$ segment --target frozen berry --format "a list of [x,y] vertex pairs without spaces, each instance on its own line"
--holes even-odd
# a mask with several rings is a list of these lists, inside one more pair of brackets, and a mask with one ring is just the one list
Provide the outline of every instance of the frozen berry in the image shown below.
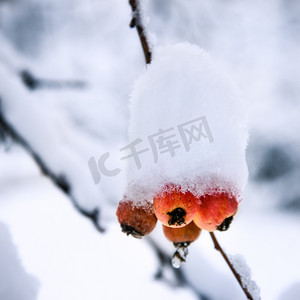
[[180,187],[168,186],[154,198],[153,203],[155,213],[157,218],[163,225],[171,227],[182,227],[190,223],[199,209],[199,201],[193,194],[188,191],[182,192]]
[[191,222],[186,226],[178,228],[174,228],[165,226],[163,224],[163,232],[167,239],[175,244],[182,243],[190,243],[196,240],[199,236],[202,230],[193,223],[195,222]]
[[233,218],[238,208],[238,202],[236,197],[226,192],[213,192],[215,193],[205,195],[200,198],[201,202],[200,209],[196,214],[194,220],[195,224],[200,228],[208,231],[212,231],[216,230],[224,231],[228,229]]
[[150,234],[154,229],[157,223],[157,219],[154,213],[153,206],[149,201],[137,202],[132,201],[128,200],[120,201],[116,214],[117,216],[123,232],[136,238],[141,238],[146,235]]

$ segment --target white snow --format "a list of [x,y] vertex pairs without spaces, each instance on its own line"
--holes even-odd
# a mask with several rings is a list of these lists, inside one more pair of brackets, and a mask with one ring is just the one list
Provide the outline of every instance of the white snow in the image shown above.
[[290,285],[284,292],[280,294],[279,300],[298,300],[300,295],[300,281],[299,281]]
[[[142,294],[142,299],[170,299],[176,295],[188,300],[198,299],[193,292],[182,287],[174,288],[165,283],[154,278],[158,265],[158,261],[155,254],[147,244],[141,241],[128,237],[121,232],[119,225],[112,219],[106,223],[107,230],[103,235],[96,231],[91,223],[84,218],[75,210],[67,197],[53,186],[46,178],[39,176],[37,170],[32,169],[24,180],[16,181],[17,176],[9,182],[5,182],[5,187],[0,181],[0,220],[8,224],[22,258],[22,262],[27,269],[38,278],[41,283],[37,295],[30,297],[25,292],[29,292],[35,285],[31,277],[23,275],[15,261],[16,251],[12,246],[6,229],[2,231],[2,223],[0,223],[0,240],[1,244],[0,259],[0,299],[7,300],[53,300],[64,300],[68,299],[79,300],[85,299],[94,300],[101,298],[109,300],[123,299],[140,299]],[[18,166],[22,167],[27,164],[25,155],[14,150],[6,156],[10,167]],[[1,297],[1,287],[7,285],[6,294],[13,297]],[[18,293],[19,298],[13,298],[14,293]],[[15,291],[16,287],[20,287],[20,291]],[[24,297],[19,295],[24,290]],[[7,255],[6,249],[11,250]]]
[[[3,245],[14,257],[21,260],[22,268],[37,278],[40,284],[38,295],[34,294],[39,300],[94,299],[140,299],[142,294],[151,299],[171,299],[177,296],[184,299],[196,299],[188,288],[175,288],[166,281],[155,281],[152,276],[156,272],[157,260],[147,243],[124,236],[120,231],[115,214],[117,203],[123,191],[122,178],[125,172],[113,178],[102,176],[100,185],[95,186],[87,164],[91,156],[98,157],[107,152],[114,153],[107,162],[107,168],[118,168],[120,149],[126,145],[126,133],[128,126],[128,100],[133,81],[144,69],[144,57],[136,31],[129,28],[130,8],[126,0],[43,0],[25,0],[21,1],[0,1],[0,90],[7,118],[31,143],[36,145],[38,153],[58,172],[64,172],[72,184],[74,194],[85,209],[101,207],[101,224],[107,228],[106,236],[98,234],[90,222],[75,211],[67,198],[42,176],[36,165],[23,150],[9,142],[10,150],[4,153],[0,144],[0,220],[9,228],[10,236]],[[300,2],[296,0],[235,1],[203,0],[143,0],[149,21],[147,27],[156,37],[154,48],[186,41],[196,44],[210,53],[214,61],[226,69],[242,89],[250,112],[249,119],[251,134],[248,161],[250,171],[264,163],[261,155],[268,146],[280,146],[292,160],[292,171],[274,181],[249,180],[237,215],[228,232],[218,234],[218,240],[229,253],[240,253],[246,258],[255,279],[260,287],[262,299],[300,300],[299,283],[300,271],[298,267],[300,244],[298,237],[300,229],[299,209],[283,211],[281,206],[289,199],[299,199],[299,127],[300,89],[299,30]],[[219,253],[215,250],[208,234],[203,233],[197,241],[191,245],[187,261],[182,268],[189,281],[212,300],[243,300],[245,296]],[[26,67],[42,78],[87,80],[88,88],[82,91],[46,90],[32,92],[20,86],[17,72]],[[172,254],[175,247],[164,238],[158,225],[152,235],[160,246]],[[154,161],[150,152],[141,154],[142,163]],[[14,278],[20,279],[20,269],[14,268]],[[141,149],[148,147],[147,137],[137,136],[144,139]],[[11,277],[7,276],[0,283],[9,285]],[[131,289],[133,279],[136,283],[136,290]],[[166,159],[169,154],[165,153],[158,157]],[[204,146],[205,139],[198,144]]]
[[[81,206],[84,206],[88,211],[96,206],[101,207],[106,198],[102,195],[107,194],[107,189],[116,192],[112,197],[117,201],[121,196],[121,191],[110,188],[110,184],[122,185],[122,175],[112,179],[102,176],[102,185],[95,186],[87,163],[90,156],[98,157],[109,150],[113,153],[119,141],[123,139],[121,128],[126,119],[123,115],[124,111],[116,107],[115,98],[111,95],[90,86],[87,90],[78,92],[70,91],[41,91],[33,92],[28,90],[17,75],[17,69],[9,67],[8,63],[15,60],[22,62],[18,68],[24,67],[24,63],[17,52],[11,52],[9,61],[0,53],[0,78],[0,96],[1,108],[7,120],[31,146],[56,175],[62,175],[66,177],[71,186],[72,194]],[[121,115],[115,123],[110,121],[114,114]],[[9,48],[8,42],[4,39],[0,41],[4,48]],[[114,155],[109,160],[113,165],[117,162]],[[54,109],[58,106],[62,109]],[[114,139],[118,141],[112,143]],[[98,109],[94,110],[96,105]]]
[[239,194],[245,186],[248,174],[245,158],[245,150],[248,139],[245,110],[239,91],[233,82],[223,71],[214,64],[213,60],[205,51],[194,45],[183,43],[160,48],[155,51],[153,61],[147,69],[136,82],[131,98],[131,115],[129,133],[129,141],[134,142],[137,138],[143,141],[135,146],[138,152],[150,147],[148,151],[139,154],[141,165],[138,169],[132,156],[128,158],[129,166],[128,174],[129,186],[127,194],[134,199],[144,197],[150,200],[166,184],[171,183],[181,186],[183,190],[188,189],[198,195],[203,194],[211,189],[218,188]]

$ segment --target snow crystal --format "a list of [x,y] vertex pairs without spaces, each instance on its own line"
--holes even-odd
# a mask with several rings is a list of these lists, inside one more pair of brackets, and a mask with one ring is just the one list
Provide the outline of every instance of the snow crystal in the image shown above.
[[214,63],[212,59],[205,51],[194,45],[185,43],[158,48],[154,55],[153,61],[147,69],[136,82],[131,97],[131,117],[129,129],[129,138],[131,142],[131,147],[128,151],[128,186],[126,194],[136,200],[145,199],[151,200],[155,194],[168,184],[180,185],[183,191],[188,189],[198,196],[217,188],[238,194],[242,191],[247,181],[248,173],[245,157],[245,151],[248,136],[245,109],[239,91],[233,82]]
[[261,299],[260,294],[260,289],[257,285],[256,282],[251,279],[251,270],[247,264],[246,263],[245,259],[242,255],[238,254],[236,255],[230,255],[228,256],[230,261],[234,267],[237,272],[241,277],[243,287],[247,289],[252,296],[254,300],[258,300]]

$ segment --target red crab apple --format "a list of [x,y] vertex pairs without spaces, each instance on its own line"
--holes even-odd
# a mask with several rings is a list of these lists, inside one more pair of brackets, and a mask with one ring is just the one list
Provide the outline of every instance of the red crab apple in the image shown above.
[[196,214],[194,219],[194,223],[200,228],[208,231],[212,231],[216,230],[224,231],[228,229],[233,218],[238,208],[238,203],[237,198],[229,193],[225,192],[213,192],[215,193],[203,195],[200,199],[201,203],[200,208]]
[[164,234],[168,240],[174,243],[175,245],[179,243],[190,243],[196,240],[199,236],[201,232],[201,229],[194,224],[194,222],[192,222],[187,225],[183,227],[177,228],[168,227],[163,225],[163,230]]
[[136,202],[129,200],[123,200],[119,202],[116,214],[117,216],[123,232],[136,238],[140,238],[151,233],[155,227],[157,222],[157,219],[154,213],[153,207],[152,203],[148,201]]
[[163,225],[171,227],[182,227],[190,223],[193,219],[200,207],[198,199],[194,195],[188,191],[182,192],[180,187],[176,187],[172,185],[168,186],[153,199],[153,205],[155,213],[157,218]]

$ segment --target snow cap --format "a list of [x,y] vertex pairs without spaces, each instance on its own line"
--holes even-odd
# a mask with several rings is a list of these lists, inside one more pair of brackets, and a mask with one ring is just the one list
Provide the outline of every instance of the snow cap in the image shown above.
[[248,175],[248,171],[245,159],[245,152],[248,136],[245,109],[239,91],[234,83],[221,69],[217,67],[212,59],[205,51],[194,45],[185,43],[159,48],[154,53],[153,60],[147,69],[138,79],[135,84],[130,103],[131,117],[129,131],[129,139],[130,143],[124,151],[128,156],[128,177],[129,183],[125,193],[129,198],[141,201],[145,199],[150,200],[167,185],[180,186],[183,191],[188,190],[198,196],[211,192],[217,189],[240,194],[245,186]]

